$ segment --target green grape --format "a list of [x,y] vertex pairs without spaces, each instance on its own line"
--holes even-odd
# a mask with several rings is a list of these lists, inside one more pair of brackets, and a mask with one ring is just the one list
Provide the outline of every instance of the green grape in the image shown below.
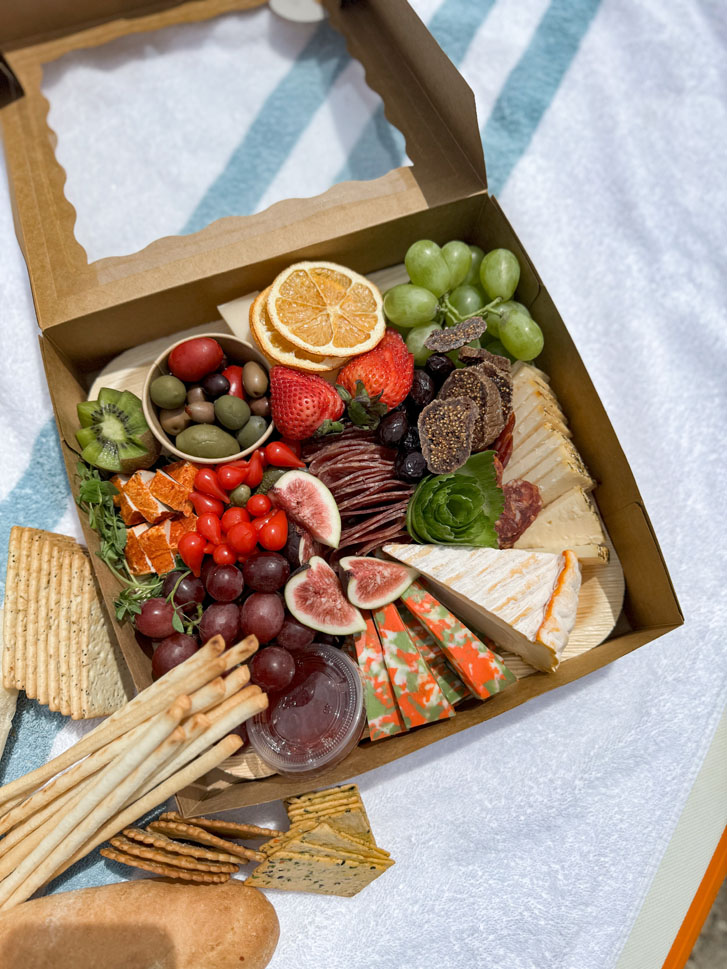
[[[465,319],[473,315],[479,310],[483,308],[487,301],[480,288],[475,286],[461,285],[452,291],[448,296],[448,300],[452,307],[459,315],[461,319]],[[453,325],[461,320],[446,312],[447,325]]]
[[469,248],[472,256],[470,266],[467,274],[464,280],[464,284],[469,285],[473,285],[480,286],[479,270],[484,256],[484,251],[479,247],[472,244]]
[[510,300],[516,289],[520,276],[520,267],[516,256],[507,249],[495,249],[486,254],[481,264],[479,272],[481,285],[490,300],[500,297],[504,300]]
[[409,329],[406,339],[406,344],[407,348],[414,356],[414,363],[418,366],[423,366],[434,351],[430,350],[424,346],[424,342],[432,332],[443,329],[440,325],[435,323],[429,323],[421,326]]
[[469,246],[463,242],[454,240],[447,243],[442,249],[442,254],[447,264],[450,274],[450,283],[449,288],[454,289],[464,282],[468,274],[472,260],[472,254]]
[[487,338],[499,338],[499,330],[502,319],[503,321],[509,312],[516,309],[523,312],[530,317],[530,313],[524,305],[514,300],[510,300],[501,303],[494,307],[485,314],[485,319],[487,323]]
[[383,306],[386,316],[394,325],[402,327],[414,327],[431,321],[436,314],[438,306],[438,300],[432,292],[422,287],[410,284],[400,284],[387,291],[383,300]]
[[499,340],[486,340],[486,333],[482,339],[482,343],[481,345],[491,353],[507,358],[512,362],[514,362],[516,358],[507,350]]
[[440,297],[451,288],[450,283],[450,271],[440,248],[435,242],[428,240],[421,240],[412,244],[407,251],[405,258],[405,265],[412,283],[428,290],[436,296]]
[[508,351],[519,359],[528,361],[534,359],[543,350],[544,340],[542,331],[537,323],[528,315],[519,310],[511,310],[500,324],[500,340]]

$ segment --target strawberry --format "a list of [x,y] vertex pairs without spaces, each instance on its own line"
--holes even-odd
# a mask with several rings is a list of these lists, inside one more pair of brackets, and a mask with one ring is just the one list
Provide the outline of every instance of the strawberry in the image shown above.
[[[274,366],[270,372],[270,394],[272,418],[281,435],[290,440],[301,440],[311,437],[326,422],[336,422],[344,412],[344,404],[333,386],[318,376],[300,372],[284,366]],[[326,424],[326,430],[342,430],[342,425],[337,427]]]
[[392,409],[402,402],[411,388],[413,379],[414,359],[401,337],[395,330],[387,328],[384,337],[374,349],[353,359],[339,372],[337,383],[352,397],[358,396],[357,382],[361,382],[369,398],[380,400],[388,409]]

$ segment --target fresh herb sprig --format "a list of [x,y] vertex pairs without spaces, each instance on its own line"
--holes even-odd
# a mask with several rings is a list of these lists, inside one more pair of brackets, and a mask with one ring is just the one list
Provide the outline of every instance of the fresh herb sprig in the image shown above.
[[127,530],[113,500],[118,491],[111,481],[103,480],[98,470],[80,460],[77,464],[77,475],[80,482],[77,503],[87,515],[90,525],[100,537],[100,549],[97,553],[116,577],[125,587],[114,602],[117,621],[122,622],[140,613],[143,603],[148,599],[160,595],[164,581],[157,575],[133,576],[128,567],[125,556]]

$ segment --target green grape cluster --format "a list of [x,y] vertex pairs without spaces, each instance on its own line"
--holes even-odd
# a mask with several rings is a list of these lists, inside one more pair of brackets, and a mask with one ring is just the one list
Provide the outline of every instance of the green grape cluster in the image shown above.
[[455,239],[441,247],[431,240],[419,240],[410,246],[404,259],[410,282],[394,286],[384,294],[383,308],[388,320],[402,332],[417,366],[423,366],[431,353],[423,344],[433,330],[453,325],[475,315],[484,315],[488,327],[482,343],[487,349],[513,359],[532,360],[542,351],[544,340],[542,331],[525,306],[513,299],[520,277],[520,267],[517,257],[510,250],[499,248],[486,253],[479,247]]

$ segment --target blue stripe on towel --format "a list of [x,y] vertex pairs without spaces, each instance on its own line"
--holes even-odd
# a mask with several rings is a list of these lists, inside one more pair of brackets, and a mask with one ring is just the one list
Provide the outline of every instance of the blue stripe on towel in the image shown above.
[[[400,132],[388,123],[385,117],[383,105],[379,105],[351,150],[347,160],[334,179],[334,183],[350,180],[362,180],[376,178],[403,164],[405,159],[405,142]],[[477,32],[493,7],[495,0],[484,0],[480,3],[474,3],[470,0],[445,0],[428,22],[428,28],[455,66],[460,64]]]
[[4,592],[9,536],[12,525],[28,526],[52,531],[64,515],[70,498],[70,492],[60,449],[55,421],[51,418],[43,427],[36,437],[25,471],[13,488],[0,502],[0,591]]
[[268,96],[223,170],[207,191],[182,229],[183,234],[199,231],[215,220],[228,215],[254,213],[260,200],[301,137],[317,111],[326,100],[331,86],[350,60],[342,35],[324,20],[287,73]]
[[489,190],[491,194],[499,193],[519,160],[525,152],[543,116],[550,105],[565,75],[573,60],[599,6],[600,0],[552,0],[529,45],[507,79],[482,132],[487,157]]

